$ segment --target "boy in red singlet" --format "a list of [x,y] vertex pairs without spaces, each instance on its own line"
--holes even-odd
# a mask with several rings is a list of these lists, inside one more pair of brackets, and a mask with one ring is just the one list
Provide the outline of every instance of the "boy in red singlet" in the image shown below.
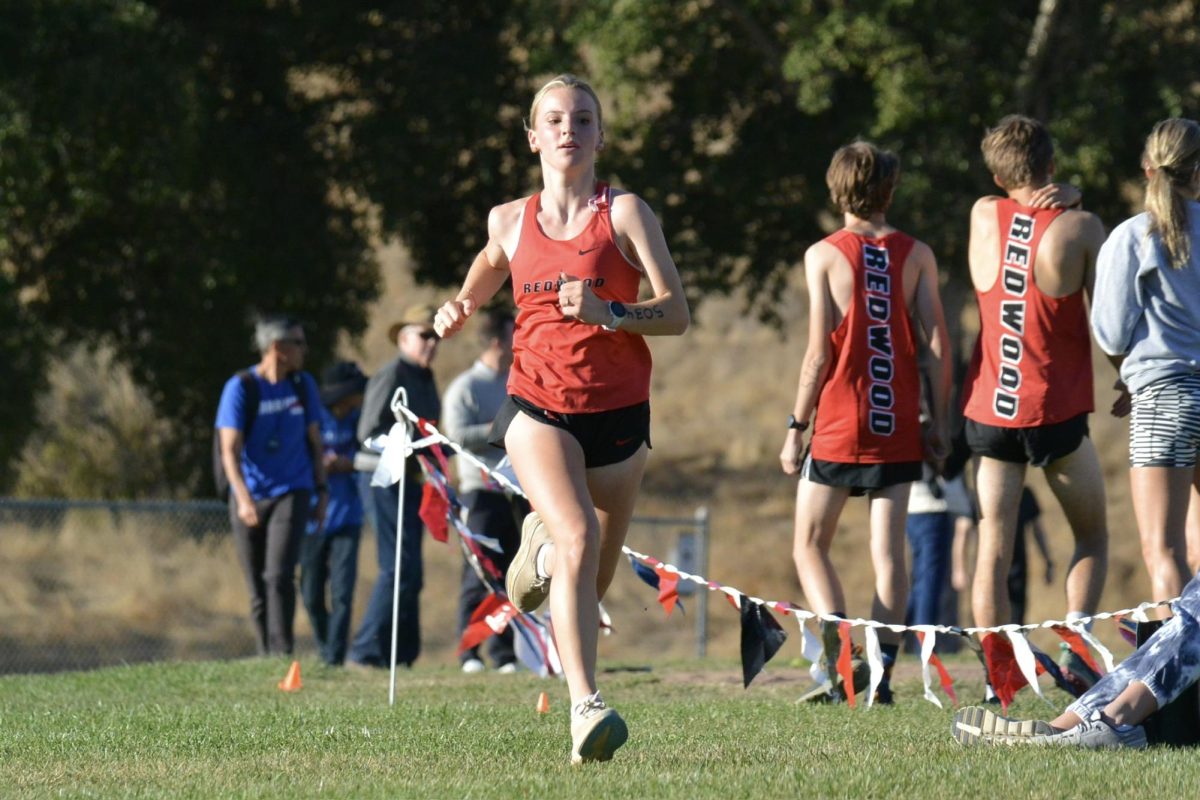
[[[846,602],[828,551],[847,497],[866,494],[870,502],[870,551],[876,577],[872,617],[882,622],[903,623],[906,606],[905,529],[910,482],[920,478],[923,459],[938,463],[948,454],[949,341],[939,294],[936,259],[928,246],[891,226],[885,219],[898,178],[899,162],[895,155],[862,141],[838,149],[825,176],[834,203],[843,214],[844,228],[807,249],[805,267],[810,303],[809,334],[797,394],[780,459],[785,474],[801,473],[797,494],[794,558],[802,588],[813,611],[845,617]],[[931,350],[932,422],[925,443],[919,418],[920,384],[912,319],[917,319]],[[892,702],[888,677],[898,651],[899,634],[879,631],[886,676],[878,688],[877,702]],[[815,409],[816,418],[808,455],[803,457],[802,436]],[[836,640],[831,623],[822,622],[827,654]]]
[[1012,558],[1017,515],[1027,464],[1042,468],[1075,536],[1075,550],[1066,578],[1068,620],[1096,611],[1106,573],[1107,541],[1104,485],[1096,453],[1088,435],[1087,416],[1093,409],[1091,348],[1084,294],[1091,294],[1096,256],[1104,240],[1103,225],[1094,214],[1062,207],[1063,199],[1078,201],[1077,191],[1050,183],[1054,168],[1052,141],[1046,128],[1036,120],[1014,115],[1003,118],[983,139],[982,153],[995,182],[1008,197],[984,196],[972,210],[969,250],[970,270],[980,309],[980,335],[963,391],[967,442],[979,459],[976,480],[980,514],[978,552],[972,597],[975,625],[989,628],[1010,620],[1005,582]]
[[[520,546],[506,575],[506,591],[516,608],[529,613],[549,599],[556,644],[571,697],[571,763],[609,760],[628,737],[624,720],[600,698],[595,677],[599,601],[612,581],[637,497],[649,450],[651,358],[643,336],[682,334],[691,320],[680,280],[657,218],[641,198],[596,181],[595,158],[604,145],[601,105],[590,85],[572,75],[561,75],[544,85],[532,101],[527,133],[529,148],[539,156],[544,188],[535,194],[494,207],[488,217],[488,243],[473,263],[458,295],[438,310],[435,328],[450,337],[511,278],[517,313],[507,400],[496,416],[489,442],[505,449],[535,511],[525,519]],[[644,277],[651,295],[639,301],[639,286]]]

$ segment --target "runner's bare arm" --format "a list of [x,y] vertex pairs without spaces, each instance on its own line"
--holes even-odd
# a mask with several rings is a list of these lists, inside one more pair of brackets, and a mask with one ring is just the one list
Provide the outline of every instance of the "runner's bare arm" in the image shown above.
[[940,461],[949,455],[950,444],[949,429],[949,410],[951,386],[950,341],[938,286],[939,280],[936,259],[931,249],[922,242],[917,242],[909,258],[916,258],[919,266],[919,274],[914,301],[917,318],[929,343],[932,358],[929,363],[930,385],[932,389],[931,412],[933,419],[932,431],[935,435],[930,437],[931,456]]
[[976,290],[989,288],[995,280],[998,269],[996,255],[999,245],[997,239],[998,233],[995,204],[1000,198],[996,196],[985,196],[976,201],[971,212],[968,251],[969,270],[972,283]]
[[513,226],[519,225],[519,207],[515,219],[513,213],[514,206],[524,201],[515,201],[492,208],[488,222],[489,240],[473,261],[462,287],[453,300],[447,301],[438,309],[434,322],[435,331],[444,338],[448,338],[458,332],[473,313],[488,302],[503,286],[509,275],[509,256],[501,243],[511,238]]
[[[808,424],[814,412],[820,391],[828,377],[830,356],[829,338],[834,326],[834,303],[828,280],[830,266],[837,257],[836,249],[822,241],[808,248],[805,257],[805,272],[809,298],[809,324],[807,345],[803,359],[792,413],[797,421]],[[803,431],[788,429],[780,456],[781,467],[786,474],[794,474],[799,470],[803,449]]]
[[[643,268],[652,290],[653,297],[641,302],[626,304],[627,315],[620,329],[642,335],[678,335],[686,331],[690,324],[690,312],[679,275],[658,220],[648,205],[634,194],[623,192],[613,196],[611,213],[614,231],[619,245],[628,257]],[[605,305],[601,320],[584,320],[605,324],[612,318]]]

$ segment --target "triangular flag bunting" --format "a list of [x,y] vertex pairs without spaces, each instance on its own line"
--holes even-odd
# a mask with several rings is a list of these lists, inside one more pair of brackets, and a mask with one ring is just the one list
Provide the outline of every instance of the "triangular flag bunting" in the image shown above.
[[1086,665],[1098,675],[1103,675],[1104,673],[1092,656],[1083,637],[1079,632],[1065,626],[1055,625],[1050,627]]
[[1006,710],[1018,690],[1026,685],[1027,681],[1023,675],[1017,663],[1012,645],[1008,639],[995,633],[984,634],[981,644],[989,680],[1002,705],[1002,709]]
[[746,595],[741,595],[741,648],[744,688],[748,687],[753,679],[778,651],[786,639],[788,635],[764,606],[751,600]]
[[432,537],[440,542],[448,542],[448,525],[449,503],[446,497],[434,486],[433,482],[426,482],[423,487],[419,515]]
[[936,632],[917,631],[916,634],[921,644],[920,656],[922,664],[922,672],[924,691],[924,697],[939,708],[943,708],[941,701],[932,690],[931,663],[934,656],[934,648],[936,644]]
[[1046,673],[1050,675],[1058,687],[1073,697],[1078,697],[1083,693],[1083,689],[1067,679],[1063,672],[1048,654],[1031,644],[1031,649],[1038,666],[1038,674]]
[[660,566],[655,568],[659,581],[658,601],[663,607],[668,617],[677,605],[683,611],[683,607],[678,595],[678,574]]
[[837,623],[837,629],[840,642],[840,649],[837,664],[837,670],[842,680],[843,688],[849,707],[854,708],[856,704],[856,694],[853,679],[851,638],[850,634],[851,626],[849,622],[844,620]]
[[510,620],[519,612],[507,599],[495,594],[489,594],[480,603],[472,614],[460,640],[458,652],[460,654],[484,641],[493,635],[502,632],[508,625]]

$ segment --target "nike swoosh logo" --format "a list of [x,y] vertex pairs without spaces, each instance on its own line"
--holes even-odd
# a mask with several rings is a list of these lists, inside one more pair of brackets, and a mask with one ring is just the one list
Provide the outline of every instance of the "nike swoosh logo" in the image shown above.
[[615,441],[615,446],[623,446],[634,440],[635,437],[627,437],[629,438],[619,439]]
[[598,245],[585,250],[581,249],[578,252],[578,256],[582,256],[595,250],[599,249],[600,245]]

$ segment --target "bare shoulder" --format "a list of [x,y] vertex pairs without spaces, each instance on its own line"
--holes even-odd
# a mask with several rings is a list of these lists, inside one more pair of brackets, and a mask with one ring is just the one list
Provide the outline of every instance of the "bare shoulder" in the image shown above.
[[830,265],[845,258],[837,247],[825,240],[821,240],[808,247],[804,257],[806,268],[827,269]]
[[993,195],[987,195],[979,198],[974,204],[972,208],[972,220],[974,220],[995,214],[995,205],[1003,198]]
[[615,226],[622,227],[640,221],[644,222],[647,218],[654,218],[653,213],[648,204],[637,195],[626,190],[613,188],[611,192],[610,201],[610,213]]
[[494,240],[502,240],[515,232],[520,223],[522,212],[529,198],[523,197],[493,207],[488,216],[488,229],[489,237]]
[[932,265],[936,265],[936,258],[932,249],[928,244],[918,239],[914,239],[912,248],[909,257],[914,263],[923,266]]
[[1090,239],[1103,239],[1105,235],[1104,226],[1098,215],[1082,210],[1068,209],[1060,216],[1061,222],[1065,223],[1064,227],[1070,230],[1072,234]]

